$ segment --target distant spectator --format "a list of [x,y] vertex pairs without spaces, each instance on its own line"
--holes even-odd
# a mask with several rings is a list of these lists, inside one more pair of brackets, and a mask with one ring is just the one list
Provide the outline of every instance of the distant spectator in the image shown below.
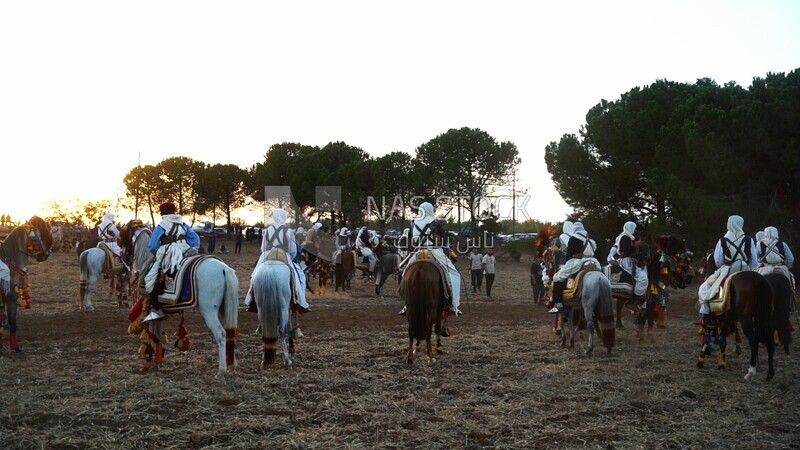
[[208,246],[207,250],[208,254],[213,254],[216,246],[216,242],[217,238],[216,232],[212,229],[212,230],[208,235]]
[[487,251],[487,254],[483,256],[482,260],[482,264],[483,272],[485,276],[486,280],[486,294],[488,298],[492,298],[491,291],[495,279],[496,263],[496,259],[493,253],[493,248],[489,247]]
[[533,261],[530,267],[532,291],[534,304],[541,304],[544,294],[544,287],[542,279],[544,267],[541,262],[541,258],[535,255]]
[[222,242],[220,249],[220,253],[223,254],[227,254],[228,252],[225,242]]
[[241,254],[241,248],[243,240],[243,235],[241,231],[242,230],[238,230],[235,237],[235,248],[234,253],[237,254]]
[[482,272],[483,268],[482,263],[483,256],[477,247],[473,247],[472,252],[468,256],[470,263],[471,285],[473,293],[480,291],[482,286],[483,273]]

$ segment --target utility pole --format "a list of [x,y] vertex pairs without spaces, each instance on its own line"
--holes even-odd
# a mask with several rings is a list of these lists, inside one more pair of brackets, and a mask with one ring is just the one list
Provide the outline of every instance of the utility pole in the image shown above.
[[516,191],[515,187],[516,175],[516,167],[513,172],[512,189],[512,235],[516,234],[515,233],[516,217]]

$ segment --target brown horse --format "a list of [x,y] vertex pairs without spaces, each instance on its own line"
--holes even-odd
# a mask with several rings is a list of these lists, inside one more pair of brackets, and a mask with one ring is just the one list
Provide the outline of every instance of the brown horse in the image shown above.
[[706,356],[710,354],[710,346],[714,337],[720,349],[718,368],[726,368],[726,336],[736,332],[738,322],[748,340],[750,348],[750,366],[744,380],[749,380],[756,372],[756,368],[759,344],[762,343],[766,346],[768,354],[768,362],[767,381],[771,380],[774,376],[773,356],[774,352],[773,293],[769,283],[763,276],[753,271],[742,271],[732,275],[728,287],[730,298],[730,308],[720,314],[709,314],[704,317],[704,334],[703,345],[697,365],[701,369],[704,365]]
[[355,264],[356,258],[355,253],[352,249],[348,249],[337,256],[336,259],[334,276],[335,280],[335,289],[338,293],[340,287],[343,292],[351,289],[351,282],[352,278],[355,274]]
[[407,311],[409,342],[406,360],[408,364],[413,364],[415,351],[414,343],[415,339],[418,345],[425,341],[429,362],[434,362],[434,357],[431,340],[431,328],[436,333],[437,347],[442,333],[442,318],[445,302],[441,276],[435,262],[432,258],[428,259],[419,259],[405,268],[400,286],[400,295],[404,300]]

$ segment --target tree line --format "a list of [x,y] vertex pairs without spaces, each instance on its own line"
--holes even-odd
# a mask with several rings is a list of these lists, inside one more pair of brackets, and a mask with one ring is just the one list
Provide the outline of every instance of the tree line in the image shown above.
[[649,233],[670,232],[680,234],[701,250],[709,248],[725,231],[727,217],[732,214],[744,216],[746,230],[752,234],[766,226],[776,226],[788,242],[800,236],[800,68],[789,73],[769,73],[764,77],[755,77],[747,90],[732,81],[721,85],[708,78],[700,78],[693,84],[659,80],[647,86],[633,88],[614,101],[603,100],[587,111],[586,120],[577,134],[566,134],[546,147],[544,159],[557,190],[574,210],[574,218],[591,225],[598,236],[616,236],[625,220],[633,219],[649,226]]
[[270,146],[260,161],[247,168],[229,164],[207,164],[185,156],[169,157],[154,165],[136,166],[128,172],[123,181],[126,187],[126,206],[137,214],[141,212],[150,216],[152,223],[159,204],[166,199],[173,200],[181,214],[206,215],[225,218],[228,226],[232,225],[232,211],[251,202],[265,202],[264,186],[289,186],[296,206],[296,221],[324,213],[316,210],[316,186],[341,186],[341,204],[328,213],[331,222],[343,226],[355,226],[370,220],[371,211],[367,199],[400,199],[403,207],[381,211],[379,225],[383,229],[388,221],[405,218],[406,212],[413,209],[412,197],[438,202],[438,209],[444,206],[459,207],[469,214],[474,230],[482,213],[477,199],[492,194],[496,186],[508,185],[520,160],[516,145],[510,142],[499,142],[485,131],[465,127],[448,131],[416,147],[414,155],[397,151],[378,157],[371,156],[367,151],[343,142],[332,142],[322,147],[306,145],[301,143],[280,143]]

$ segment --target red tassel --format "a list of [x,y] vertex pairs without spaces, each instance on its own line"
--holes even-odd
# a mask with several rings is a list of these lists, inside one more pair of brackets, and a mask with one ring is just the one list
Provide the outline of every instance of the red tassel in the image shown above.
[[9,346],[11,350],[17,350],[18,346],[17,341],[16,332],[10,332],[9,335]]
[[127,319],[131,322],[135,321],[139,316],[140,315],[143,308],[143,301],[141,297],[134,305],[131,309],[129,313]]

